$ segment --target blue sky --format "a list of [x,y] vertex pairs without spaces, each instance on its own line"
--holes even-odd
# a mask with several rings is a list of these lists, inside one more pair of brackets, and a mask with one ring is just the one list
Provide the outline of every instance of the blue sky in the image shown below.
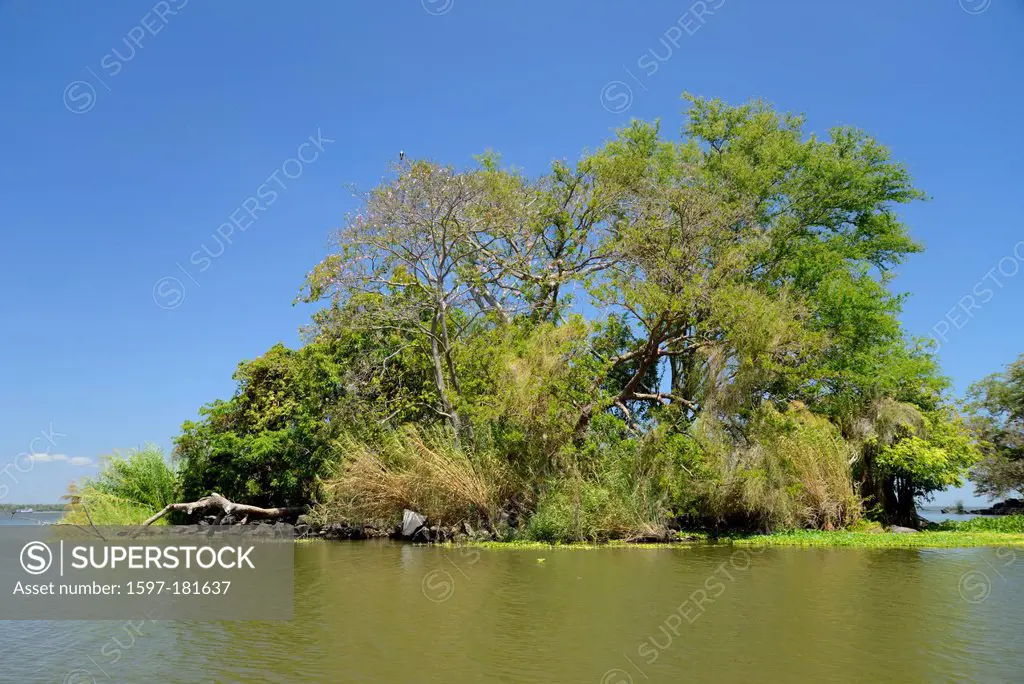
[[[858,3],[740,0],[628,3],[609,0],[497,3],[443,0],[378,3],[155,0],[88,3],[48,0],[0,0],[0,56],[6,105],[0,113],[0,326],[0,494],[5,502],[52,501],[101,454],[151,441],[167,448],[181,423],[209,400],[230,395],[234,365],[280,341],[294,345],[311,309],[290,305],[306,272],[327,251],[329,234],[352,204],[348,184],[370,188],[400,151],[462,166],[487,147],[534,174],[597,145],[632,117],[662,119],[668,132],[679,129],[683,90],[738,102],[757,96],[806,115],[812,131],[842,123],[863,127],[891,147],[933,199],[903,212],[926,251],[902,268],[895,287],[912,293],[903,321],[912,333],[944,335],[940,359],[959,390],[1024,352],[1024,223],[1020,211],[1024,50],[1024,1],[1007,0],[862,0]],[[31,463],[17,454],[33,450],[51,455]],[[203,246],[220,256],[204,261]]]

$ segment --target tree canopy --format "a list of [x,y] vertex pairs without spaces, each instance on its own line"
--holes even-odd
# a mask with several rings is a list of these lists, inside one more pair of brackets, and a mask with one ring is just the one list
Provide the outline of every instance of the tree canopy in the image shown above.
[[974,425],[980,437],[985,458],[975,467],[972,477],[976,484],[978,493],[993,497],[1003,497],[1013,493],[1024,494],[1024,354],[1001,371],[989,376],[971,386],[969,395],[975,414]]
[[[835,526],[851,523],[863,510],[890,522],[914,522],[914,499],[957,482],[979,455],[965,424],[947,398],[948,385],[925,347],[906,336],[897,319],[904,297],[890,288],[895,268],[921,249],[897,214],[899,206],[923,198],[904,166],[866,132],[840,126],[821,136],[805,133],[803,119],[755,102],[740,106],[690,96],[679,140],[664,135],[661,123],[635,121],[574,163],[556,161],[548,173],[531,178],[487,152],[465,171],[426,160],[404,161],[367,194],[336,236],[337,247],[310,271],[298,299],[322,304],[298,352],[279,346],[238,367],[236,396],[204,407],[200,421],[186,423],[176,445],[188,496],[211,490],[258,505],[333,501],[341,516],[363,516],[425,503],[422,483],[449,493],[439,511],[474,510],[487,519],[555,538],[642,533],[668,525]],[[471,491],[472,507],[450,506],[450,498]]]

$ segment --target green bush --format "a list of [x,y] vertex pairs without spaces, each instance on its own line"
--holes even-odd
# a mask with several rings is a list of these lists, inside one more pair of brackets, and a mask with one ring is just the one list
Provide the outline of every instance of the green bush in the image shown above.
[[672,484],[679,481],[678,472],[693,456],[690,440],[680,435],[667,437],[659,430],[639,438],[630,436],[612,416],[604,415],[595,418],[591,438],[579,449],[566,448],[560,458],[561,468],[569,475],[555,476],[545,483],[534,514],[527,524],[526,533],[532,539],[551,542],[594,541],[613,539],[647,539],[663,537],[673,516],[670,504]]
[[771,531],[804,528],[831,529],[846,527],[857,522],[861,513],[860,500],[854,493],[850,466],[852,451],[835,426],[825,418],[813,414],[800,403],[794,403],[784,414],[769,403],[757,410],[746,427],[745,444],[739,445],[713,426],[706,428],[700,444],[712,475],[701,474],[693,479],[697,496],[694,505],[700,523]]
[[617,509],[615,498],[607,489],[595,483],[576,479],[559,481],[550,488],[540,499],[537,510],[527,524],[527,535],[533,540],[554,543],[577,541],[596,541],[608,539],[620,531],[622,511]]
[[72,485],[65,497],[70,503],[61,523],[81,525],[137,525],[167,505],[180,500],[180,487],[177,473],[166,461],[162,451],[154,445],[146,445],[140,450],[133,449],[122,455],[117,453],[103,459],[98,477],[85,479],[80,485]]

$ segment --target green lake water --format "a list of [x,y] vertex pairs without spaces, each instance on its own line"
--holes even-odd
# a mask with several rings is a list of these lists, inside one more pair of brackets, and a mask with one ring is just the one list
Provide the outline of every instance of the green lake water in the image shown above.
[[0,630],[6,649],[0,681],[85,683],[302,682],[439,682],[494,683],[577,682],[612,684],[671,682],[817,683],[822,682],[1024,682],[1024,556],[1022,549],[910,550],[771,548],[758,553],[730,547],[571,550],[471,549],[422,547],[388,542],[305,543],[295,546],[295,621],[246,623],[151,622],[134,631],[121,622],[2,622]]

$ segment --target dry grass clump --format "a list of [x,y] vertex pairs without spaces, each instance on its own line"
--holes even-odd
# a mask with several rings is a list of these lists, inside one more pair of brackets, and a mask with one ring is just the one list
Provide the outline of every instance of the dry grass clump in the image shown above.
[[467,521],[492,524],[508,488],[504,468],[488,453],[467,453],[455,440],[450,432],[442,429],[424,429],[408,426],[388,435],[378,443],[372,444],[348,438],[340,442],[342,457],[338,475],[326,484],[329,500],[313,514],[323,522],[342,520],[361,523],[390,525],[401,517],[403,509],[411,509],[425,515],[434,523],[444,525]]

